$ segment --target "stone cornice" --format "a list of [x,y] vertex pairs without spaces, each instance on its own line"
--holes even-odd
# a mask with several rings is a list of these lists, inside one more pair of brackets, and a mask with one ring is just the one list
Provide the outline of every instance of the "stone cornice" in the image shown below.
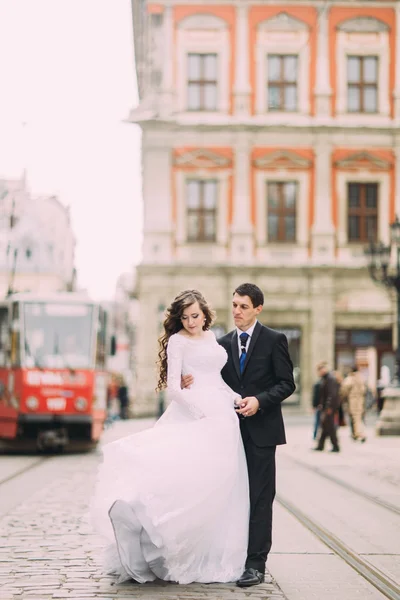
[[308,168],[312,165],[312,161],[292,151],[284,149],[285,150],[279,150],[268,152],[254,160],[253,161],[254,166],[261,169],[282,167],[283,168],[296,168],[304,169]]
[[343,169],[371,168],[375,170],[387,170],[391,168],[392,164],[387,160],[377,156],[367,151],[361,151],[359,152],[353,153],[344,158],[338,160],[334,162],[335,167]]
[[174,165],[180,167],[185,167],[187,166],[199,168],[208,168],[212,167],[227,168],[232,166],[232,162],[230,158],[213,151],[201,148],[199,149],[192,150],[179,155],[175,155],[174,160]]
[[344,32],[349,33],[364,33],[377,32],[377,33],[389,30],[389,26],[382,21],[377,19],[377,18],[366,16],[348,19],[343,21],[337,25],[337,29]]
[[283,11],[270,18],[264,20],[257,25],[257,29],[260,31],[306,31],[309,29],[308,25],[304,22],[290,15],[284,11]]

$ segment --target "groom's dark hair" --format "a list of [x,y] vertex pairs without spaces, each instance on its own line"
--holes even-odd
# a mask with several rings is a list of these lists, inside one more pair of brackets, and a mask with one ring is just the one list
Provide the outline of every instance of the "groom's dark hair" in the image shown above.
[[234,292],[240,296],[248,296],[251,300],[254,308],[264,305],[264,297],[263,293],[259,287],[254,284],[250,283],[245,283],[240,285],[236,288]]

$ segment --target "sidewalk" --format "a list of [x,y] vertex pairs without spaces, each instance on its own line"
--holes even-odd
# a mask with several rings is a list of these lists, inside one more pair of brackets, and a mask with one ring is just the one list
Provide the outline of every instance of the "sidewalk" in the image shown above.
[[341,453],[330,453],[330,440],[326,441],[324,453],[311,451],[317,444],[312,438],[312,417],[297,419],[289,417],[285,419],[287,438],[287,444],[279,448],[277,452],[278,466],[280,456],[299,461],[339,479],[344,482],[367,493],[400,507],[400,436],[375,436],[375,415],[368,415],[366,430],[367,442],[362,444],[351,439],[349,427],[339,427],[338,436]]

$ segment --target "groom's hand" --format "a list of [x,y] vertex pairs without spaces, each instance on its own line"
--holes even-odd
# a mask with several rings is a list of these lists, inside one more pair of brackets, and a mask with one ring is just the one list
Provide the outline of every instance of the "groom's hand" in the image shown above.
[[242,399],[239,403],[240,408],[236,410],[237,413],[242,415],[248,417],[252,416],[257,413],[260,407],[258,399],[255,397],[247,397]]
[[188,388],[194,383],[194,379],[192,375],[188,374],[189,375],[182,375],[181,378],[181,389]]

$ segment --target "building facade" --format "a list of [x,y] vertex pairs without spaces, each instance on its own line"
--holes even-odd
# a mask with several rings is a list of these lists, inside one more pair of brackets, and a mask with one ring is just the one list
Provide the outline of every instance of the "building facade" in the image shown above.
[[33,291],[45,293],[73,289],[75,285],[75,238],[72,230],[69,211],[55,196],[45,196],[33,197],[28,188],[24,176],[20,179],[0,179],[0,295],[4,297],[9,289],[20,292]]
[[103,302],[102,304],[108,314],[108,327],[109,335],[114,337],[114,353],[107,358],[107,367],[110,372],[116,375],[123,376],[128,386],[131,400],[135,398],[137,393],[136,386],[136,342],[139,319],[138,313],[139,305],[135,290],[136,280],[136,271],[123,273],[117,279],[114,298],[111,302]]
[[218,332],[229,331],[233,325],[230,313],[231,297],[236,285],[247,280],[258,284],[265,292],[266,300],[260,321],[287,334],[295,369],[297,393],[285,402],[308,408],[317,361],[324,359],[343,371],[357,360],[365,370],[371,386],[375,385],[382,365],[394,370],[393,341],[394,303],[389,294],[370,281],[363,250],[370,239],[389,241],[391,224],[400,207],[400,34],[400,2],[333,1],[269,2],[265,0],[205,1],[201,2],[166,0],[155,3],[134,1],[133,22],[140,101],[129,117],[142,128],[144,227],[143,259],[138,274],[140,321],[138,332],[138,414],[153,413],[158,403],[155,396],[157,341],[164,308],[180,289],[199,287],[218,313]]

